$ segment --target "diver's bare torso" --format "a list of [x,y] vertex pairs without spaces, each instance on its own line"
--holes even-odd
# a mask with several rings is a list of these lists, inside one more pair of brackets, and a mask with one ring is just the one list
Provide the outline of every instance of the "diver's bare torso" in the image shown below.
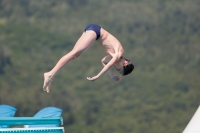
[[124,51],[122,46],[120,42],[112,35],[108,32],[102,28],[101,29],[101,35],[99,39],[97,41],[100,45],[105,51],[105,52],[111,56],[112,56],[117,53],[118,53],[119,58],[121,57]]

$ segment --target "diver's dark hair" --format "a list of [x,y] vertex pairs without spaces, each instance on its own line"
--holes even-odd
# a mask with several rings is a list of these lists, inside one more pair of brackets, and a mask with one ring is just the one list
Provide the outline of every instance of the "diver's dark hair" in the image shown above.
[[134,65],[130,62],[131,61],[126,59],[124,60],[128,61],[128,65],[123,67],[124,69],[123,77],[124,76],[130,74],[133,70],[134,69]]

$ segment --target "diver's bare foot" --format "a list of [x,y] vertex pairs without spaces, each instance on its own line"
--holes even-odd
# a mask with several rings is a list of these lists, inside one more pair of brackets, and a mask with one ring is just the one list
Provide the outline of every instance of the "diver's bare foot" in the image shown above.
[[52,80],[53,80],[53,76],[48,73],[44,73],[44,79],[43,90],[47,92],[48,93],[49,93]]

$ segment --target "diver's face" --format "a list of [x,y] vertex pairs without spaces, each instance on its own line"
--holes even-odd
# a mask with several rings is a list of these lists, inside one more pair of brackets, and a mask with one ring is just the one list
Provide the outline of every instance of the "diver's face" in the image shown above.
[[124,74],[124,66],[127,66],[128,65],[128,61],[124,60],[126,59],[122,59],[120,60],[114,64],[114,67],[116,70],[117,71],[122,75]]

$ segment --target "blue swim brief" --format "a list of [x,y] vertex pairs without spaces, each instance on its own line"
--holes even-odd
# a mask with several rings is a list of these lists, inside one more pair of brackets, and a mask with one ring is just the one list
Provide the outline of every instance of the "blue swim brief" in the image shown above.
[[97,41],[100,37],[100,31],[101,27],[95,24],[90,24],[88,25],[87,25],[84,31],[91,30],[93,30],[96,34],[97,35],[96,39]]

